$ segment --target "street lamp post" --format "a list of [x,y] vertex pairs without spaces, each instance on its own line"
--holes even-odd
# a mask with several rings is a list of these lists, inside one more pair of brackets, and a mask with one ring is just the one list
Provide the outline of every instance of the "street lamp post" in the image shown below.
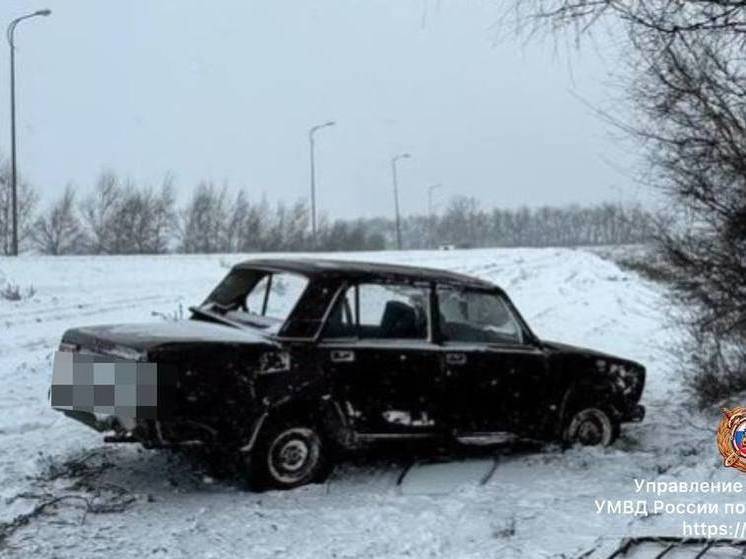
[[51,15],[51,10],[47,9],[43,9],[17,18],[11,21],[7,28],[7,38],[10,48],[10,84],[11,122],[11,178],[12,220],[13,224],[12,231],[12,256],[18,256],[18,224],[17,191],[17,172],[16,139],[15,76],[15,52],[14,35],[16,26],[22,21],[34,17]]
[[439,183],[440,184],[435,184],[428,187],[428,215],[433,217],[433,207],[432,198],[433,192],[439,188],[442,188],[443,185]]
[[314,249],[316,246],[317,225],[316,218],[316,195],[315,172],[315,141],[314,134],[321,129],[335,125],[335,121],[328,121],[328,122],[311,127],[309,131],[310,163],[310,186],[311,208],[312,242]]
[[438,189],[442,187],[442,184],[438,183],[440,184],[435,184],[428,187],[428,218],[429,224],[428,231],[430,239],[430,245],[433,245],[434,237],[433,233],[434,223],[433,198],[433,192]]
[[396,233],[397,249],[401,251],[402,247],[400,221],[400,215],[399,206],[398,189],[397,162],[401,159],[408,159],[412,157],[409,153],[401,153],[394,156],[391,160],[393,185],[395,208],[395,217]]

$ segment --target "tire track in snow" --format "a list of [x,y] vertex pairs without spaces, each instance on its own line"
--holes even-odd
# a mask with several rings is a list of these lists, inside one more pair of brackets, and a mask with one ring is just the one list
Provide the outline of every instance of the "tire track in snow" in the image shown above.
[[[105,306],[96,306],[92,303],[84,303],[62,306],[56,306],[49,309],[37,309],[0,314],[0,322],[4,322],[8,326],[17,326],[50,320],[57,321],[79,316],[89,316],[136,306],[157,302],[162,304],[167,303],[179,302],[183,299],[179,297],[157,295],[143,297],[115,299],[107,301]],[[62,315],[57,313],[63,311]]]

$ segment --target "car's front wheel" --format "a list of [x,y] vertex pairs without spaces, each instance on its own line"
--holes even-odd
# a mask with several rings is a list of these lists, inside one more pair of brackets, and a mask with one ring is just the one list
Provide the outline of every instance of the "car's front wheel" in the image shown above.
[[279,489],[290,489],[319,480],[325,472],[327,464],[326,445],[318,429],[311,425],[291,422],[268,426],[255,448],[248,457],[249,481],[254,488],[271,487]]
[[581,406],[569,415],[566,421],[562,436],[563,442],[569,445],[580,444],[586,446],[607,446],[613,443],[618,436],[620,427],[618,422],[606,411],[601,408]]

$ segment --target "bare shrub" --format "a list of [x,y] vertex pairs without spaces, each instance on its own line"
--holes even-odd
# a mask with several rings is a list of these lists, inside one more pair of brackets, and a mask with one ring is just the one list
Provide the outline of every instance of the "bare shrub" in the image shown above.
[[24,290],[17,284],[8,281],[5,285],[0,288],[0,298],[9,301],[19,301],[32,298],[36,293],[34,286],[29,286]]
[[688,329],[688,337],[681,347],[681,356],[683,364],[685,384],[699,406],[704,407],[716,402],[722,401],[733,395],[746,390],[746,350],[738,338],[725,338],[721,335],[705,332],[695,326]]

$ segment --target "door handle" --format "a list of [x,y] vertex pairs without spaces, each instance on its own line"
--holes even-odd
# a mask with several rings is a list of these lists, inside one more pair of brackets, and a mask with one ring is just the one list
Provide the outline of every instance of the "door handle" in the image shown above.
[[446,353],[446,363],[450,365],[464,365],[467,361],[467,357],[465,353]]
[[331,361],[337,363],[349,363],[355,361],[355,355],[354,351],[348,350],[332,350],[330,354]]

